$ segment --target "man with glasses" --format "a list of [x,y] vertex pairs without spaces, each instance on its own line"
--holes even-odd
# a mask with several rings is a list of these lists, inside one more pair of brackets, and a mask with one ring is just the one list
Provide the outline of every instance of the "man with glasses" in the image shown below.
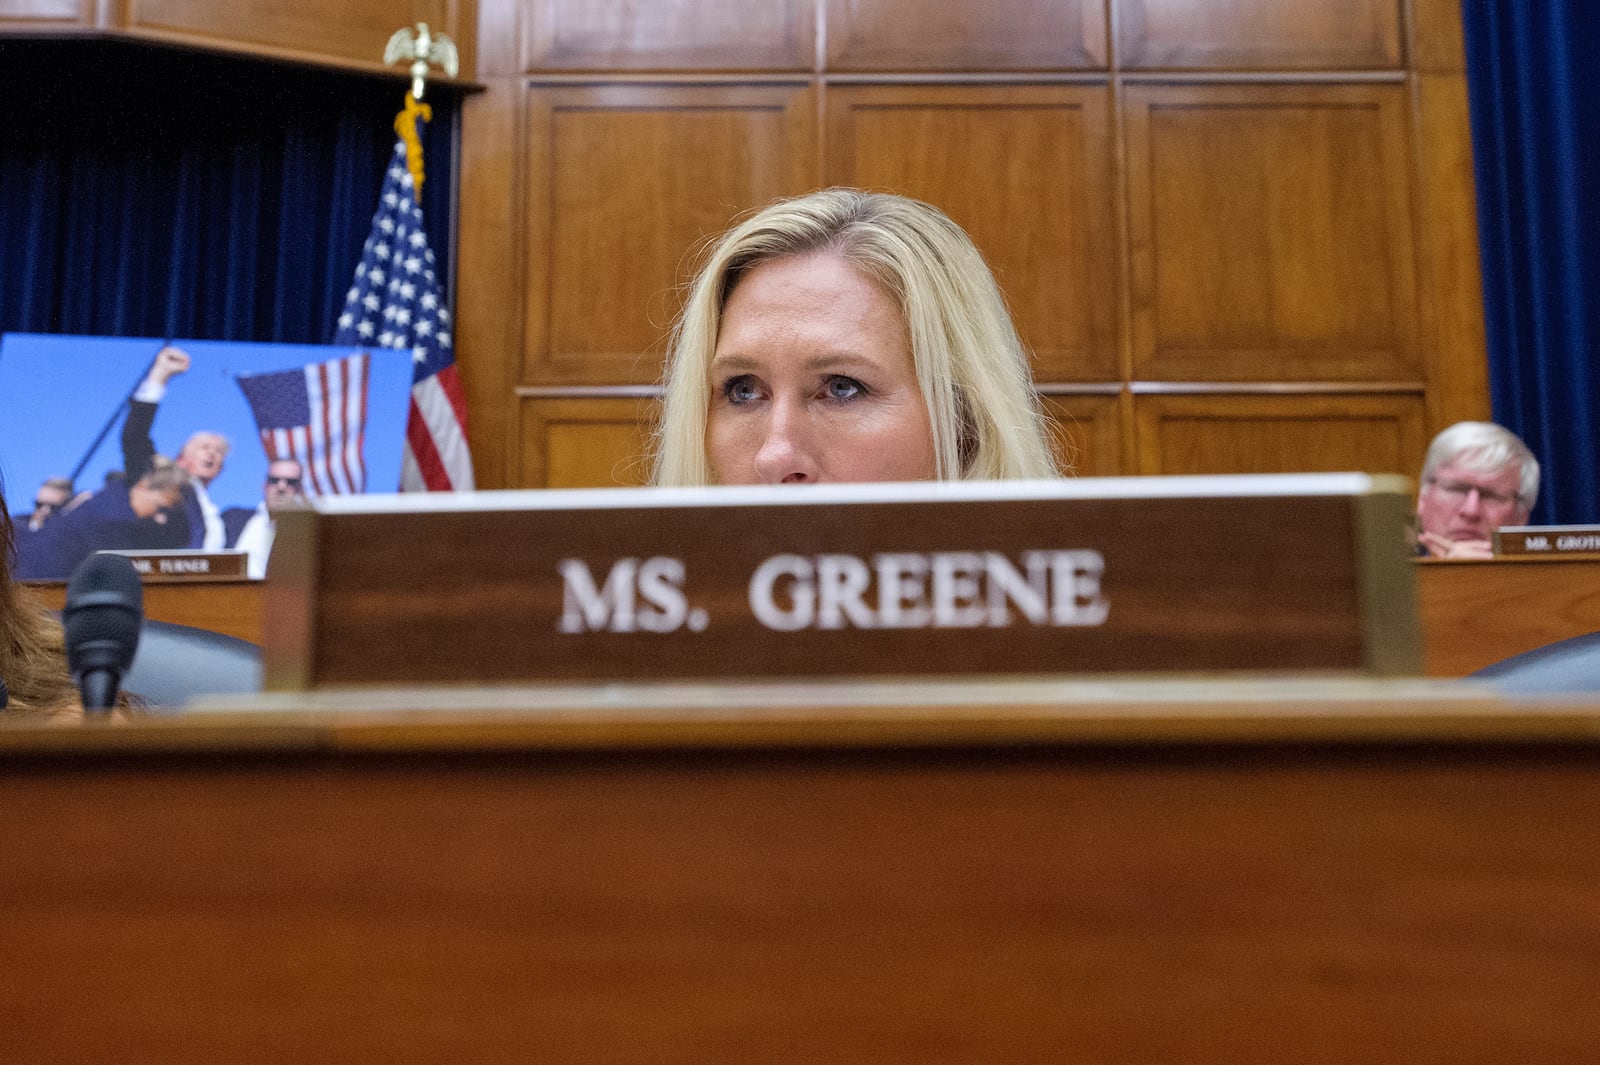
[[230,508],[222,513],[228,537],[227,546],[248,552],[247,573],[252,579],[266,576],[267,563],[275,533],[273,511],[303,499],[303,468],[299,462],[291,459],[270,461],[263,489],[263,499],[256,509]]
[[42,482],[36,494],[35,509],[25,522],[30,532],[36,532],[48,520],[61,512],[74,497],[74,486],[72,480],[62,477],[51,477]]
[[21,551],[24,544],[43,528],[46,522],[63,513],[74,498],[74,485],[70,479],[62,477],[52,477],[43,481],[35,495],[35,509],[29,514],[19,513],[13,517],[14,538],[17,552]]
[[67,580],[85,558],[100,549],[172,549],[182,547],[188,534],[179,519],[182,494],[189,481],[188,473],[162,459],[132,483],[120,476],[108,477],[103,487],[70,508],[66,508],[17,544],[15,577],[33,580]]
[[1491,422],[1460,422],[1436,435],[1426,454],[1418,496],[1418,550],[1429,557],[1451,559],[1485,559],[1493,557],[1492,532],[1499,527],[1525,524],[1538,493],[1540,466],[1530,449],[1514,434]]

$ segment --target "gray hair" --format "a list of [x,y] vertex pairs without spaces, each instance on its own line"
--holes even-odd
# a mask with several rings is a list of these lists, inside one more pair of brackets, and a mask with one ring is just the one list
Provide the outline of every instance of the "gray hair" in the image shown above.
[[1495,475],[1515,463],[1519,467],[1520,484],[1517,497],[1523,508],[1531,509],[1536,501],[1540,483],[1540,465],[1533,453],[1519,437],[1499,425],[1488,422],[1464,421],[1450,426],[1435,436],[1426,453],[1422,474],[1423,483],[1431,481],[1439,467],[1449,464],[1458,464],[1476,472]]

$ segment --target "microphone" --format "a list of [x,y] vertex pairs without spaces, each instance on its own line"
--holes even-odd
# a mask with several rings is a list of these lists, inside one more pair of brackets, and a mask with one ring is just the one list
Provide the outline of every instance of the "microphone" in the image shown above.
[[73,573],[66,590],[63,611],[68,666],[79,688],[85,711],[108,710],[114,705],[123,674],[130,666],[138,645],[143,615],[141,578],[130,560],[122,555],[102,553],[89,556]]

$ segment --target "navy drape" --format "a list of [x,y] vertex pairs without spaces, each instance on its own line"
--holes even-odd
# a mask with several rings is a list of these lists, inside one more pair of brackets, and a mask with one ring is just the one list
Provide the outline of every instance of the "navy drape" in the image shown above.
[[1532,520],[1543,524],[1600,522],[1600,405],[1600,376],[1594,344],[1600,333],[1595,294],[1600,275],[1600,96],[1592,70],[1600,39],[1600,5],[1591,0],[1463,0],[1492,406],[1495,420],[1521,435],[1542,461],[1545,486]]
[[[361,252],[395,140],[392,124],[406,93],[398,80],[115,42],[87,41],[10,41],[0,67],[0,268],[0,331],[328,343]],[[453,168],[459,99],[430,90],[435,119],[425,129],[424,213],[445,289],[449,293]]]

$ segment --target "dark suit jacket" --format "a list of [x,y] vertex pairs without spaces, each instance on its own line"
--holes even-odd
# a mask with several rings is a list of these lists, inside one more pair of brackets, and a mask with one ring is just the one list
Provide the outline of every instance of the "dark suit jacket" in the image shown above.
[[221,517],[225,532],[224,547],[231,548],[236,547],[238,538],[245,525],[256,512],[255,508],[232,507],[221,511]]
[[82,560],[97,550],[115,548],[144,549],[179,548],[185,546],[186,532],[174,515],[165,523],[138,517],[131,509],[127,482],[112,480],[101,490],[72,510],[55,516],[19,544],[16,577],[24,579],[67,579]]
[[[130,402],[122,433],[122,448],[125,474],[128,485],[136,482],[152,465],[156,452],[151,432],[158,404],[134,400]],[[182,493],[182,514],[168,521],[178,520],[185,537],[184,541],[176,545],[199,549],[204,545],[205,526],[204,516],[197,497],[192,487],[185,487]]]

